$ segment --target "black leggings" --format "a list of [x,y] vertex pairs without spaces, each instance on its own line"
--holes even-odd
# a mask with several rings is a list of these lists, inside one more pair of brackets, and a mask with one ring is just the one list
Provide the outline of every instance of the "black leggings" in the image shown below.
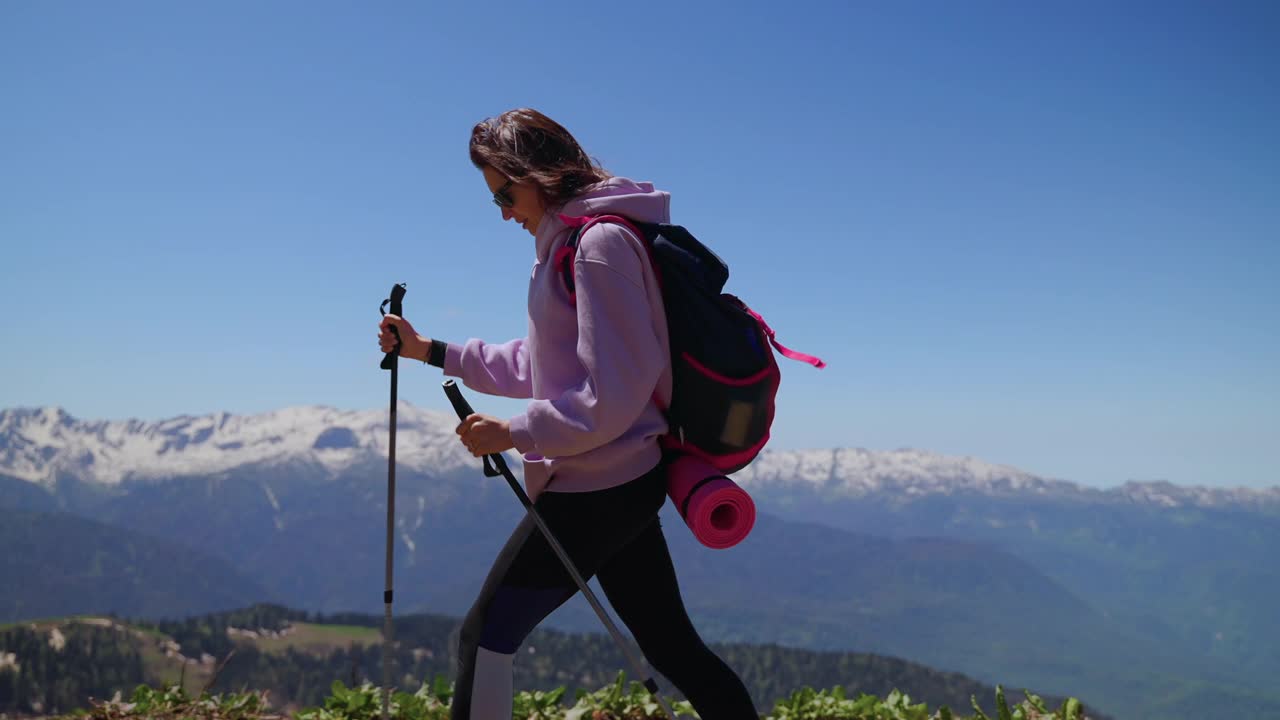
[[[533,505],[586,581],[596,575],[609,603],[632,634],[649,664],[677,687],[704,720],[760,720],[751,699],[739,677],[702,642],[686,613],[658,513],[667,498],[664,463],[633,481],[600,491],[577,493],[542,492]],[[495,720],[482,715],[510,715],[510,662],[530,632],[548,615],[578,592],[578,587],[529,514],[524,516],[497,558],[460,632],[458,669],[451,715],[452,720]]]

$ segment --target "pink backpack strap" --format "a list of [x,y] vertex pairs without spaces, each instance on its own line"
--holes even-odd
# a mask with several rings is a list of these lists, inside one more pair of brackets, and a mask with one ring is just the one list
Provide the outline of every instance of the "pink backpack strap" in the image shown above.
[[651,264],[660,284],[662,279],[658,271],[658,266],[651,247],[646,240],[646,236],[626,217],[615,215],[583,216],[570,216],[561,214],[558,218],[570,228],[577,229],[577,241],[572,244],[567,242],[556,251],[552,261],[554,267],[562,276],[569,293],[571,303],[576,304],[576,290],[572,284],[572,267],[577,249],[577,244],[588,229],[599,222],[614,222],[623,225],[632,232],[645,247],[649,254]]
[[576,216],[559,215],[560,220],[571,228],[579,228],[579,240],[588,228],[600,222],[614,222],[624,225],[636,235],[639,240],[643,243],[645,236],[628,218],[618,215]]
[[810,364],[816,368],[820,369],[825,368],[826,362],[816,357],[795,351],[785,347],[776,340],[775,332],[760,315],[753,310],[743,304],[747,312],[759,322],[764,329],[772,345],[784,356],[790,359]]

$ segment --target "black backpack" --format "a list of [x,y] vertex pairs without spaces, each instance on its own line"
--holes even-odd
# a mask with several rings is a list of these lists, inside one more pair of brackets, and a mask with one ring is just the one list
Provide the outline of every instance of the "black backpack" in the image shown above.
[[722,292],[729,275],[727,264],[680,225],[637,222],[614,214],[580,218],[562,217],[572,225],[577,224],[566,245],[559,250],[554,260],[565,281],[571,300],[574,296],[573,261],[580,235],[597,222],[615,222],[630,228],[646,245],[662,291],[670,342],[673,387],[671,406],[664,410],[671,430],[661,443],[667,451],[699,456],[727,475],[739,471],[753,460],[769,439],[781,375],[771,347],[776,347],[785,357],[823,368],[825,361],[781,346],[765,320],[736,296]]

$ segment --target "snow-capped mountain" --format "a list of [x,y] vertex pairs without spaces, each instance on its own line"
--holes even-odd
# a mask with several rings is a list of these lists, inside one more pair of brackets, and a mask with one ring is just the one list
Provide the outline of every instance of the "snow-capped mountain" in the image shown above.
[[856,448],[841,448],[828,450],[765,451],[733,479],[744,487],[755,488],[808,485],[836,497],[858,497],[881,493],[894,493],[906,498],[929,495],[948,495],[962,492],[1100,502],[1123,502],[1169,507],[1280,507],[1280,486],[1262,489],[1221,487],[1178,486],[1168,482],[1128,482],[1117,488],[1101,489],[1063,480],[1037,476],[1007,465],[995,464],[968,456],[951,456],[913,448],[879,451]]
[[[389,415],[386,409],[350,411],[321,406],[299,406],[253,415],[216,414],[178,417],[157,422],[77,420],[59,407],[0,410],[0,473],[47,486],[59,475],[111,486],[127,479],[163,478],[215,473],[250,464],[279,464],[306,462],[335,474],[357,463],[387,459],[389,441]],[[1062,480],[1039,477],[1010,466],[909,448],[881,451],[853,448],[816,450],[765,450],[733,479],[747,489],[809,489],[834,497],[856,497],[889,491],[906,497],[963,492],[1133,503],[1172,507],[1257,506],[1280,505],[1280,487],[1262,489],[1186,487],[1165,483],[1129,483],[1106,491]],[[458,420],[451,414],[423,409],[401,400],[397,407],[397,467],[438,472],[475,465],[476,461],[459,444],[454,430]],[[511,450],[509,466],[518,474],[521,470],[518,454]]]
[[[322,406],[301,406],[252,415],[213,414],[201,416],[182,416],[157,422],[85,420],[74,418],[59,407],[0,410],[0,473],[49,486],[58,474],[82,481],[114,485],[126,479],[162,478],[215,473],[250,464],[281,464],[305,461],[336,473],[360,461],[387,457],[389,445],[389,414],[387,410],[346,411]],[[475,461],[456,440],[457,417],[418,408],[402,400],[397,404],[397,467],[449,469]]]

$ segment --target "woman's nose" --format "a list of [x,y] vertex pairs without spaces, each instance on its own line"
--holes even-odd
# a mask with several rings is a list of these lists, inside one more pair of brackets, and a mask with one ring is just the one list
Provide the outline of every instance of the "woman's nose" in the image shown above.
[[512,219],[514,216],[510,209],[505,207],[501,208],[502,216],[504,221]]

